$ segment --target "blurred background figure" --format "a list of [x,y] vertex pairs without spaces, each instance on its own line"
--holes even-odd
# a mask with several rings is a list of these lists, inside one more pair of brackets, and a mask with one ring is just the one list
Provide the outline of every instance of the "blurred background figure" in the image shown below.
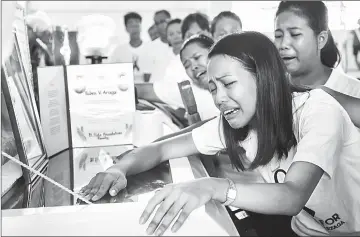
[[155,25],[151,25],[148,30],[149,38],[150,36],[151,41],[153,41],[159,38],[160,35],[159,34]]
[[183,41],[181,31],[181,19],[177,18],[172,20],[168,23],[168,24],[166,28],[167,35],[167,39],[169,44],[172,48],[174,55],[178,55],[180,51]]
[[162,79],[164,75],[164,71],[167,66],[169,62],[173,57],[173,53],[172,48],[168,45],[167,33],[166,31],[168,22],[171,20],[171,14],[166,10],[162,9],[155,12],[153,17],[154,23],[155,28],[159,35],[159,37],[151,42],[149,46],[148,55],[152,58],[150,58],[152,66],[150,81],[153,82]]
[[219,40],[222,37],[229,34],[242,31],[242,24],[241,20],[238,15],[230,11],[224,11],[220,13],[215,17],[214,18],[211,23],[211,30],[210,28],[211,34],[212,34],[215,41]]
[[166,27],[168,22],[170,21],[171,17],[170,13],[166,10],[160,10],[154,13],[154,24],[160,37],[160,39],[163,43],[167,43]]
[[189,38],[193,35],[200,34],[205,35],[209,37],[212,37],[210,31],[210,22],[208,18],[205,14],[198,12],[194,13],[192,13],[186,16],[183,21],[181,29],[183,39],[185,40]]
[[41,11],[36,11],[26,16],[25,20],[28,27],[29,46],[31,55],[32,63],[35,67],[42,66],[49,66],[53,65],[53,57],[52,46],[53,40],[52,33],[53,33],[51,21],[49,17],[45,12]]
[[124,22],[126,30],[129,35],[129,42],[122,44],[118,45],[109,58],[109,62],[112,63],[133,62],[134,78],[135,82],[148,82],[150,78],[151,72],[151,61],[149,57],[149,49],[146,44],[141,38],[141,28],[142,18],[139,13],[133,12],[128,12],[124,17]]
[[35,99],[38,109],[39,107],[39,100],[37,67],[53,66],[54,64],[53,42],[53,38],[52,34],[53,32],[52,27],[52,23],[49,17],[45,12],[41,11],[34,11],[27,15],[26,15],[25,19],[28,29],[29,50],[30,54],[33,78],[33,82]]

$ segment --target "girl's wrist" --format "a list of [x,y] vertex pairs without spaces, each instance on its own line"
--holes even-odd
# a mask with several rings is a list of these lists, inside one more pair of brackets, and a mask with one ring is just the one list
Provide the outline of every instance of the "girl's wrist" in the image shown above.
[[212,182],[213,192],[212,199],[220,202],[223,203],[227,200],[227,193],[229,188],[229,184],[228,180],[221,178],[211,178]]

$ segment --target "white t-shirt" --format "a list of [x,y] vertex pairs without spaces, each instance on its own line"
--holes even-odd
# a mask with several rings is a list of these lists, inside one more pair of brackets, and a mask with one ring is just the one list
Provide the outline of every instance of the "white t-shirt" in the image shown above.
[[166,70],[164,78],[161,80],[154,82],[153,87],[156,95],[164,102],[170,106],[175,109],[181,108],[185,108],[181,96],[177,83],[187,80],[190,81],[197,106],[198,112],[202,121],[219,115],[220,113],[213,101],[212,96],[209,91],[201,88],[194,84],[187,74],[180,60],[179,54],[169,65]]
[[134,72],[134,81],[140,83],[144,82],[144,76],[143,78],[144,73],[151,73],[152,62],[149,56],[149,52],[150,52],[148,43],[144,42],[140,46],[135,48],[130,45],[130,43],[122,44],[115,48],[113,52],[110,56],[108,60],[109,63],[114,63],[133,62]]
[[[271,183],[275,183],[274,176],[275,171],[280,168],[287,171],[292,162],[305,161],[319,166],[325,172],[305,206],[315,211],[315,219],[303,211],[292,219],[292,228],[299,235],[320,235],[312,230],[317,230],[325,234],[349,233],[360,232],[360,135],[347,113],[336,100],[322,90],[317,89],[306,93],[294,93],[294,132],[299,142],[296,148],[291,149],[286,160],[273,159],[268,165],[257,168],[265,181]],[[218,117],[191,131],[197,149],[203,154],[212,155],[225,148],[224,137],[221,118]],[[240,145],[246,150],[246,156],[250,162],[254,160],[257,150],[257,133],[251,130],[248,136]]]
[[325,84],[324,86],[325,86],[331,89],[353,97],[360,98],[360,80],[354,78],[349,76],[339,69],[338,68],[333,70],[328,80]]
[[149,54],[152,66],[151,71],[151,73],[150,82],[154,82],[160,80],[164,77],[165,70],[171,61],[176,57],[172,50],[172,48],[167,44],[162,42],[160,38],[156,39],[156,40],[149,42]]

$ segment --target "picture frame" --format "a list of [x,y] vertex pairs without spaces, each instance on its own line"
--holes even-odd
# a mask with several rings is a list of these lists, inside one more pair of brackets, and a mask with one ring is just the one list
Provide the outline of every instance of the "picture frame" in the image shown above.
[[16,40],[18,44],[20,55],[21,56],[25,72],[32,88],[34,87],[33,80],[32,69],[30,53],[29,43],[28,32],[28,28],[25,21],[25,16],[26,12],[25,3],[27,1],[17,1],[16,3],[15,20],[13,24],[13,29],[16,36]]
[[[22,162],[37,170],[43,170],[47,163],[47,156],[44,144],[43,143],[43,135],[38,112],[34,96],[34,92],[30,84],[31,83],[24,68],[23,62],[15,32],[14,33],[15,40],[13,49],[9,58],[2,62],[2,72],[3,78],[1,82],[5,101],[9,114],[11,124],[13,131],[19,158]],[[27,171],[23,173],[27,183],[31,183],[36,175]]]

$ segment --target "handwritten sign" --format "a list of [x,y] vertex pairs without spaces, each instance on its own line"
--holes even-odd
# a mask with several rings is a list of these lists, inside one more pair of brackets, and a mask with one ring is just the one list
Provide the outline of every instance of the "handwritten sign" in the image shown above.
[[132,139],[133,119],[135,111],[135,98],[132,63],[121,63],[119,64],[72,65],[67,67],[67,74],[70,117],[71,123],[72,147],[87,147],[132,144]]

